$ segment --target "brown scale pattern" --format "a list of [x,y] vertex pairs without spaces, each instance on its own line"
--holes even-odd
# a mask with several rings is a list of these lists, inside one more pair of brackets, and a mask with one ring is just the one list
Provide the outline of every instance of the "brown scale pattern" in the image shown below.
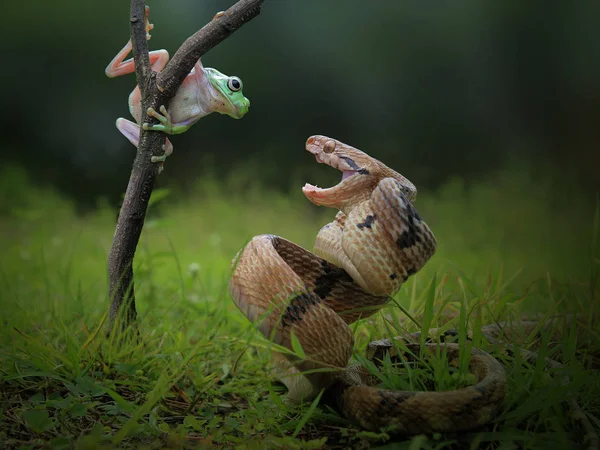
[[[337,387],[342,393],[338,398],[338,406],[345,415],[358,421],[364,428],[375,430],[384,424],[395,427],[395,433],[408,435],[432,432],[447,432],[467,430],[486,423],[494,417],[504,397],[506,389],[506,381],[503,368],[497,360],[483,351],[473,348],[470,361],[470,370],[478,379],[475,385],[453,391],[431,392],[416,392],[375,389],[369,385],[379,382],[370,378],[353,366],[339,376],[338,380],[342,388]],[[421,347],[417,344],[404,344],[408,351],[401,356],[397,355],[392,359],[402,359],[409,362],[415,360],[414,355],[420,355]],[[457,359],[459,354],[459,346],[455,344],[442,344],[445,348],[449,360]],[[392,345],[379,342],[377,345],[381,354],[386,350],[393,350]],[[425,352],[435,353],[438,344],[426,344]]]
[[[230,291],[236,304],[267,338],[290,349],[292,331],[301,344],[306,358],[275,355],[282,380],[288,387],[290,399],[307,401],[325,386],[346,415],[369,430],[393,424],[404,434],[471,428],[491,418],[504,394],[504,374],[498,362],[485,353],[475,350],[471,358],[471,368],[478,378],[478,385],[456,391],[442,392],[404,392],[383,390],[372,386],[374,379],[359,368],[346,368],[353,346],[353,336],[348,324],[374,313],[398,290],[408,277],[420,270],[436,251],[435,237],[412,204],[416,196],[416,187],[404,177],[363,152],[333,139],[315,135],[307,140],[307,149],[318,161],[344,172],[343,180],[333,188],[321,189],[307,184],[302,191],[315,204],[339,209],[335,219],[321,229],[316,238],[314,253],[278,236],[263,235],[253,238],[234,261]],[[302,382],[295,376],[298,372],[316,368],[331,368],[331,372],[305,375]],[[458,348],[448,344],[448,357],[458,357]]]

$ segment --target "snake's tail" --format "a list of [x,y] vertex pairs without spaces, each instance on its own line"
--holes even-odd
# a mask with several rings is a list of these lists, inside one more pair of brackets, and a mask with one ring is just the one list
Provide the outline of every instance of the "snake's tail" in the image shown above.
[[[522,360],[535,365],[540,357],[537,352],[528,350],[511,343],[505,343],[499,338],[520,343],[529,342],[534,348],[538,347],[542,331],[550,332],[553,339],[557,339],[561,330],[567,329],[584,318],[580,316],[570,314],[566,315],[554,316],[542,321],[532,319],[508,322],[501,322],[482,326],[482,332],[489,343],[499,345],[503,352],[509,356],[514,357],[517,352]],[[598,434],[575,398],[570,398],[565,406],[569,408],[573,421],[577,422],[584,433],[582,440],[587,450],[598,450],[600,443]],[[387,352],[393,353],[398,346],[392,341],[407,342],[420,342],[421,332],[413,332],[403,336],[371,342],[368,347],[367,354],[367,359],[374,360],[382,360]],[[349,373],[354,373],[355,380],[346,384],[369,384],[368,375],[363,368],[349,368]],[[436,329],[429,329],[430,336],[436,336],[443,341],[455,339],[458,335],[458,329],[446,330],[439,336]],[[545,356],[544,361],[546,366],[555,369],[565,368],[563,364]],[[562,382],[567,386],[572,381],[568,375],[564,375]],[[399,400],[410,398],[409,393],[399,394]],[[584,331],[576,328],[584,336]],[[417,344],[408,344],[409,347]],[[353,395],[351,390],[348,395]]]
[[[393,432],[402,435],[413,435],[422,433],[463,431],[476,428],[492,420],[501,405],[506,392],[506,377],[503,367],[494,357],[473,347],[470,362],[470,371],[478,378],[475,385],[451,391],[431,392],[421,392],[380,389],[374,389],[369,386],[372,382],[366,377],[364,368],[344,373],[341,378],[347,386],[340,395],[341,409],[351,418],[367,429],[376,430],[383,426],[393,426]],[[408,353],[402,355],[405,360],[414,360],[414,355],[420,355],[421,351],[434,353],[443,348],[449,361],[457,359],[459,354],[459,345],[452,344],[429,344],[423,349],[417,344],[407,344]],[[378,405],[377,410],[372,410],[374,405]],[[356,380],[357,374],[361,380]]]

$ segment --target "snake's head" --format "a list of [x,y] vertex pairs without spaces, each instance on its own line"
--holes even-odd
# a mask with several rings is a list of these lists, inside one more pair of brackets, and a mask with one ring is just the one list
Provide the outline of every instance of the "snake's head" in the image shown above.
[[357,149],[332,138],[320,135],[308,137],[305,148],[316,157],[317,162],[325,164],[342,171],[342,180],[335,186],[323,189],[306,183],[302,190],[310,201],[318,205],[337,208],[346,213],[358,204],[368,199],[375,188],[383,178],[391,177],[399,181],[404,188],[404,193],[411,202],[416,198],[416,188],[411,182],[376,159]]

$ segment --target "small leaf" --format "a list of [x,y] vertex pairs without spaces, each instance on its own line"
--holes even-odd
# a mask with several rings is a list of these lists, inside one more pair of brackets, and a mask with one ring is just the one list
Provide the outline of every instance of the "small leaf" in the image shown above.
[[73,397],[69,396],[68,396],[63,399],[57,400],[48,403],[52,406],[58,409],[67,409],[71,406]]
[[323,388],[313,401],[310,406],[307,410],[305,414],[299,420],[292,436],[295,439],[299,433],[303,428],[315,412],[319,403],[321,397],[324,391]]
[[23,412],[23,417],[27,423],[28,427],[37,433],[42,433],[51,429],[55,426],[47,411],[35,410],[27,410]]
[[231,369],[231,365],[227,363],[223,363],[221,366],[222,373],[222,377],[223,379],[227,377],[229,374]]
[[66,437],[59,437],[55,438],[50,441],[50,445],[53,450],[65,450],[70,448],[70,442],[68,438]]
[[154,407],[156,408],[153,408],[149,415],[148,423],[153,429],[158,430],[157,426],[158,420],[157,421],[158,415],[158,407]]
[[121,414],[125,411],[117,404],[108,403],[108,404],[103,405],[99,408],[103,411],[109,416],[115,416]]
[[288,408],[277,393],[275,392],[273,388],[273,384],[271,382],[267,382],[267,385],[270,395],[271,398],[278,407],[283,411],[287,411],[289,409]]
[[45,397],[43,393],[35,393],[29,400],[30,402],[35,403],[43,402],[45,401]]
[[102,423],[100,422],[96,422],[93,426],[90,432],[90,436],[95,437],[93,438],[99,439],[103,437],[104,433],[104,427]]
[[197,431],[202,431],[204,426],[206,422],[205,420],[201,421],[196,418],[195,416],[191,415],[187,415],[184,419],[182,424],[186,427],[190,428]]
[[115,368],[117,372],[123,373],[129,375],[134,375],[138,369],[138,365],[125,363],[120,363],[120,362],[115,364]]
[[74,447],[87,449],[88,448],[100,448],[98,443],[104,439],[105,431],[102,422],[96,422],[92,427],[89,433],[85,435],[80,436],[77,443]]
[[106,393],[106,389],[94,379],[88,376],[84,376],[77,379],[76,389],[81,393],[93,396],[98,396],[102,395]]
[[130,413],[136,408],[116,392],[112,390],[107,388],[106,390],[107,394],[111,396],[115,402],[115,404],[119,411]]
[[430,327],[433,320],[434,315],[434,311],[435,295],[437,284],[437,274],[434,274],[427,297],[423,315],[421,332],[420,343],[422,352],[425,347],[425,343],[428,337]]
[[299,340],[292,329],[290,332],[290,336],[292,349],[297,356],[302,359],[305,359],[306,357],[305,353]]
[[74,404],[70,411],[70,413],[73,418],[82,417],[87,413],[87,407],[83,404],[79,403],[75,403],[77,404]]

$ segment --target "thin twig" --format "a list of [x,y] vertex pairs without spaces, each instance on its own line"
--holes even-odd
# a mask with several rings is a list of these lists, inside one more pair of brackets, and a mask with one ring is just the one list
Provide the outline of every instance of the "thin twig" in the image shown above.
[[[151,157],[162,155],[165,142],[165,133],[140,130],[138,149],[119,216],[108,260],[109,290],[111,302],[110,315],[111,329],[115,329],[115,323],[122,313],[122,328],[135,323],[136,311],[133,277],[133,262],[136,248],[142,231],[148,204],[157,174],[158,165],[151,162]],[[141,123],[156,123],[155,119],[147,116],[146,112],[150,106],[156,110],[162,105],[168,108],[169,102],[197,60],[208,51],[217,45],[250,20],[259,14],[263,0],[240,0],[224,13],[219,15],[191,37],[187,39],[161,73],[157,85],[157,74],[151,70],[146,39],[145,20],[145,0],[131,0],[130,18],[131,24],[131,36],[137,81],[142,94],[142,114]]]

